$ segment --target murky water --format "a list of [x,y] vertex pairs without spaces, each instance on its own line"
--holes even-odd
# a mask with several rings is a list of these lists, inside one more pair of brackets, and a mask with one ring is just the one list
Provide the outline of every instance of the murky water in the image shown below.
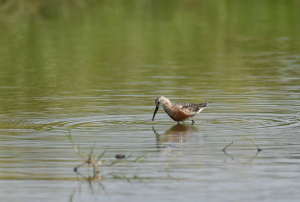
[[[174,1],[170,2],[152,1],[125,2],[107,1],[69,4],[57,2],[52,5],[46,2],[20,4],[11,2],[2,3],[0,49],[0,201],[98,201],[102,200],[119,201],[259,201],[298,201],[300,184],[299,122],[300,90],[299,1],[252,1],[247,2],[223,1]],[[164,95],[173,101],[199,103],[210,102],[208,107],[195,118],[195,123],[192,127],[189,121],[177,126],[160,108],[153,123],[151,119],[155,108],[154,101],[158,95]],[[90,153],[95,159],[106,150],[99,166],[101,179],[86,179],[93,174],[93,168],[79,167],[79,176],[72,170],[84,162]],[[84,158],[77,154],[67,134],[72,134],[72,140]],[[126,161],[114,158],[118,154],[126,154]],[[253,140],[263,150],[259,152],[256,145],[249,138]],[[222,151],[233,140],[233,145]]]

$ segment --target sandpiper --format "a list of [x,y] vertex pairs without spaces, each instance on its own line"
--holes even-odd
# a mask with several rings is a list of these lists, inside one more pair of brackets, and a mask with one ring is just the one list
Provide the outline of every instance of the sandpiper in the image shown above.
[[164,96],[159,96],[155,101],[156,107],[153,115],[152,122],[160,106],[162,106],[167,114],[175,121],[178,122],[183,121],[190,118],[192,122],[192,126],[195,122],[192,118],[196,115],[200,113],[207,105],[207,103],[194,104],[190,103],[184,103],[172,102]]

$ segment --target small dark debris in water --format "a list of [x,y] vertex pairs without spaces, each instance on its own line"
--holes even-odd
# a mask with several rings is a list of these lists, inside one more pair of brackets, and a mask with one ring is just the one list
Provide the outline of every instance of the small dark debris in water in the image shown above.
[[118,154],[114,156],[116,157],[114,158],[119,159],[123,159],[127,156],[124,154]]
[[77,167],[74,167],[74,172],[77,172]]

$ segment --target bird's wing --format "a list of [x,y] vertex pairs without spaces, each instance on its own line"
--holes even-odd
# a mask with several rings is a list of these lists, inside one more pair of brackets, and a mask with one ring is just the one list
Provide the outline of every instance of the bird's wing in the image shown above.
[[177,104],[179,110],[187,114],[197,114],[201,112],[207,105],[207,103],[194,104],[192,103],[176,103],[176,106]]

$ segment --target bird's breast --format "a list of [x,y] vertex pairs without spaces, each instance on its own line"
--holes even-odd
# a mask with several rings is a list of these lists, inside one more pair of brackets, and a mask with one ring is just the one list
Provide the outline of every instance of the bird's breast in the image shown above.
[[167,110],[165,110],[166,112],[173,120],[179,122],[177,121],[182,121],[191,117],[195,114],[192,113],[192,114],[187,113],[179,108],[175,108],[176,107],[172,108],[168,108]]

